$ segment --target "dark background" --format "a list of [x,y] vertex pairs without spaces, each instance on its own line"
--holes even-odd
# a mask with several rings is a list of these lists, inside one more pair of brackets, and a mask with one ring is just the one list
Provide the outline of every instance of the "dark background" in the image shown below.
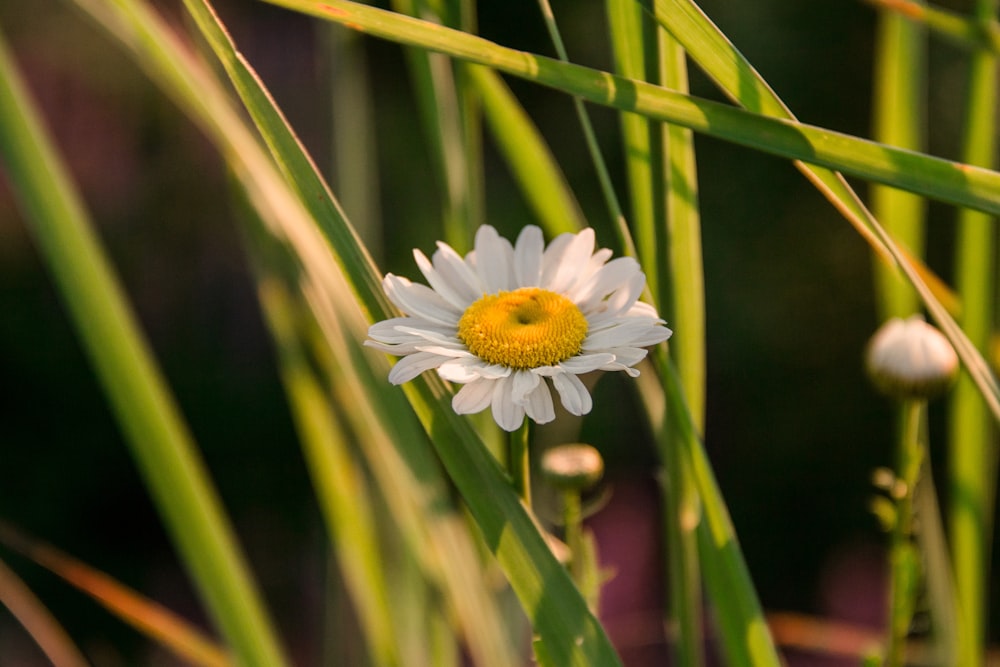
[[[868,387],[860,362],[864,344],[876,326],[868,248],[852,229],[787,162],[702,137],[697,140],[707,288],[709,382],[707,446],[765,608],[825,615],[877,627],[881,612],[882,533],[868,509],[871,469],[891,463],[891,407]],[[231,514],[289,644],[302,665],[318,660],[323,534],[250,281],[221,162],[201,136],[100,32],[66,4],[7,0],[0,5],[0,23],[45,113]],[[0,177],[0,516],[198,620],[201,614],[4,179]],[[703,1],[702,5],[803,121],[868,137],[874,14],[865,4],[843,0]],[[439,238],[440,203],[427,180],[427,156],[399,47],[369,39],[363,43],[372,74],[381,217],[387,243],[377,254],[385,269],[417,278],[409,250]],[[329,70],[319,47],[329,26],[257,2],[217,2],[220,14],[322,167],[331,161]],[[622,427],[635,412],[623,378],[607,378],[598,385],[594,415],[586,420],[584,436],[604,450],[618,499],[594,525],[609,535],[603,549],[610,560],[632,539],[644,553],[655,552],[655,458],[641,429]],[[98,664],[170,663],[89,600],[13,554],[0,550]],[[550,143],[604,246],[614,244],[571,106],[565,97],[523,82],[510,82]],[[936,41],[932,44],[928,123],[931,152],[956,157],[963,52]],[[504,45],[551,54],[535,2],[479,2],[480,33]],[[554,1],[572,60],[609,69],[602,2]],[[487,220],[509,233],[533,220],[487,141]],[[930,265],[948,277],[953,210],[930,205]],[[38,655],[8,613],[0,610],[0,664],[35,664]],[[620,188],[621,165],[615,112],[590,108]],[[693,71],[693,94],[722,99],[705,79]],[[625,561],[617,587],[628,590],[632,565],[642,581],[641,562]],[[177,4],[158,2],[177,25],[184,25]],[[628,605],[629,595],[609,592],[610,604]]]

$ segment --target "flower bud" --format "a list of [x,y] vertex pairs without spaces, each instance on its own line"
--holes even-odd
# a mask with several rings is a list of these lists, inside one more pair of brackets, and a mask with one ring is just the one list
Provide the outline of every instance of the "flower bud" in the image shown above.
[[903,399],[927,399],[941,393],[949,387],[957,376],[960,361],[949,341],[935,328],[918,316],[913,316],[905,320],[894,318],[884,323],[874,335],[869,343],[866,358],[866,366],[869,376],[878,389],[890,396]]
[[586,443],[562,444],[546,451],[541,460],[541,468],[544,478],[555,487],[564,490],[584,491],[595,485],[603,475],[603,460],[598,450]]

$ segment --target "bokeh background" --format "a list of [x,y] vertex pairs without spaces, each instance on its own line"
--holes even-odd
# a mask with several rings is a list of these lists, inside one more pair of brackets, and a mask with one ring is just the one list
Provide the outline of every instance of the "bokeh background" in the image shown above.
[[[325,539],[255,297],[222,164],[198,132],[96,28],[67,4],[44,0],[3,0],[0,22],[78,184],[213,475],[298,664],[319,664],[324,620]],[[891,407],[868,386],[860,363],[865,342],[876,327],[869,248],[789,163],[702,137],[697,140],[707,288],[709,382],[707,446],[765,608],[820,616],[880,627],[884,536],[868,508],[873,468],[891,463]],[[199,621],[202,614],[144,489],[0,169],[0,516]],[[868,137],[875,12],[855,0],[704,0],[701,4],[804,122]],[[619,570],[605,600],[609,628],[621,643],[629,664],[653,664],[664,655],[656,637],[658,524],[654,457],[625,379],[607,377],[597,386],[595,413],[584,421],[584,436],[607,456],[612,503],[592,519],[605,559]],[[417,278],[409,249],[429,249],[440,235],[441,203],[428,179],[428,159],[400,47],[364,39],[375,134],[357,159],[357,170],[375,168],[378,188],[368,209],[346,201],[347,213],[381,239],[374,250],[384,269]],[[336,140],[332,131],[330,33],[343,30],[250,0],[217,1],[218,11],[320,165],[331,165]],[[144,639],[53,576],[2,548],[0,555],[25,578],[98,665],[174,664]],[[518,81],[509,82],[549,141],[603,246],[615,244],[570,102],[564,96]],[[960,113],[953,103],[964,83],[964,53],[932,39],[928,93],[929,150],[948,158],[957,154]],[[502,44],[546,54],[552,53],[535,2],[478,2],[480,33]],[[609,70],[603,2],[555,0],[553,6],[573,61]],[[486,220],[509,234],[534,221],[487,139]],[[0,608],[0,666],[42,664],[40,655],[6,611]],[[953,210],[930,205],[929,263],[948,278]],[[590,108],[619,187],[623,186],[616,114]],[[693,71],[693,94],[720,100],[712,85]],[[156,5],[184,30],[179,2],[159,1]],[[843,664],[801,651],[794,664]],[[938,440],[932,453],[938,474],[944,467]]]

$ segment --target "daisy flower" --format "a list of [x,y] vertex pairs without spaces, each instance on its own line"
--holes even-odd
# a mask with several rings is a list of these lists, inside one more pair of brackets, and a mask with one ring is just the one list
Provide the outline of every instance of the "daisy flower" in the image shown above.
[[367,345],[400,357],[388,377],[397,386],[433,368],[446,381],[463,385],[453,398],[452,407],[458,414],[473,414],[490,407],[495,420],[506,432],[518,429],[526,415],[540,425],[555,418],[550,382],[568,412],[579,416],[590,412],[593,400],[579,376],[594,371],[624,371],[634,377],[640,373],[633,367],[647,355],[646,347],[665,341],[672,334],[651,306],[637,300],[645,287],[645,277],[635,259],[624,257],[609,261],[612,253],[607,249],[596,249],[593,229],[559,235],[546,247],[539,227],[525,226],[513,245],[486,224],[476,232],[474,250],[463,257],[441,241],[431,259],[415,249],[414,258],[430,287],[388,273],[382,286],[388,297],[405,315],[371,325]]

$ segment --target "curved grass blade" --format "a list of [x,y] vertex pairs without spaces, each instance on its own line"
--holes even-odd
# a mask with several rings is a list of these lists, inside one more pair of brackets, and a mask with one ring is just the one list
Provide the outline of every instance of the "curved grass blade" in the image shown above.
[[[850,168],[844,168],[802,157],[795,163],[804,173],[852,223],[859,232],[879,251],[884,249],[916,290],[928,311],[953,345],[996,421],[1000,421],[1000,387],[983,357],[930,289],[933,284],[923,279],[919,263],[902,250],[863,204],[840,174],[804,163],[850,172]],[[784,120],[794,120],[791,112],[745,58],[692,0],[641,0],[652,5],[655,18],[683,44],[688,52],[725,93],[746,108]],[[945,181],[950,177],[940,169],[944,161],[913,152],[878,144],[886,155],[895,154],[900,160],[899,169],[913,169],[915,174]],[[976,171],[993,179],[1000,174],[967,164],[953,163],[949,169],[964,173]],[[935,198],[929,190],[909,188],[898,183],[888,184]],[[979,208],[966,202],[952,201],[970,208]],[[879,183],[888,183],[878,178],[872,178]],[[998,212],[987,207],[983,212]]]
[[229,667],[234,664],[229,654],[192,624],[168,609],[142,595],[109,576],[51,546],[30,538],[4,522],[0,522],[0,541],[63,579],[95,600],[116,616],[191,664],[206,667]]
[[[380,320],[390,314],[378,284],[380,277],[340,212],[312,220],[304,206],[328,207],[333,204],[295,197],[274,170],[217,83],[143,5],[123,0],[76,0],[127,49],[134,49],[134,59],[199,124],[233,167],[250,200],[272,232],[292,244],[305,271],[317,285],[335,286],[338,262],[361,305]],[[511,489],[505,474],[467,423],[450,409],[450,392],[435,377],[423,377],[405,389],[439,455],[537,631],[559,665],[616,665],[621,664],[607,637],[561,565],[553,557],[536,526]],[[261,104],[255,109],[281,153],[282,169],[311,163],[262,90],[247,90]],[[292,170],[289,181],[297,188],[323,182],[318,177]],[[332,298],[336,292],[323,292]]]
[[[886,145],[785,118],[770,117],[671,91],[648,83],[623,78],[602,71],[500,46],[483,38],[410,17],[344,0],[267,0],[271,3],[342,24],[372,35],[441,52],[536,82],[602,105],[630,111],[777,156],[803,161],[947,202],[987,212],[1000,213],[1000,173]],[[762,106],[766,111],[776,107],[773,103]]]
[[245,665],[283,665],[286,661],[206,470],[141,334],[112,269],[93,232],[81,202],[40,125],[4,46],[0,41],[0,149],[35,236],[108,397],[150,493],[208,609],[233,651]]
[[59,622],[26,585],[4,562],[0,560],[0,602],[25,629],[54,667],[88,667],[88,662],[82,653]]

